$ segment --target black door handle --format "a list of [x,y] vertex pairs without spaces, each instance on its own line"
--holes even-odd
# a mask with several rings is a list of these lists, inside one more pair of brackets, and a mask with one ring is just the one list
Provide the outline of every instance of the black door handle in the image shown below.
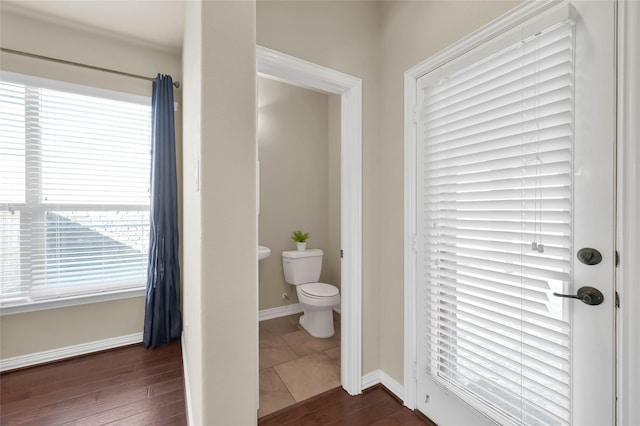
[[604,300],[604,296],[598,289],[591,287],[585,286],[578,289],[577,294],[573,295],[561,294],[554,292],[553,295],[559,297],[580,299],[584,303],[590,305],[597,305],[601,304]]

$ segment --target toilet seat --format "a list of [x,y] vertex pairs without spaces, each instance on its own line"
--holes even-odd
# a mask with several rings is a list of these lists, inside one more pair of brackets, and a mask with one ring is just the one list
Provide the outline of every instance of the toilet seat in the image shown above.
[[319,283],[310,283],[298,285],[302,294],[309,298],[314,299],[324,299],[328,298],[333,297],[339,294],[339,290],[334,286],[329,284],[323,283],[317,282]]

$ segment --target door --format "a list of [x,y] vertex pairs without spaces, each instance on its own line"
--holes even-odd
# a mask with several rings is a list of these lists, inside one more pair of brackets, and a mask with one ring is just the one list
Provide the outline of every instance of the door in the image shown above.
[[512,28],[424,74],[417,82],[416,194],[417,380],[417,408],[441,426],[499,424],[548,425],[615,425],[614,340],[615,292],[614,288],[615,124],[615,5],[613,1],[587,1],[550,6],[526,15],[516,28]]

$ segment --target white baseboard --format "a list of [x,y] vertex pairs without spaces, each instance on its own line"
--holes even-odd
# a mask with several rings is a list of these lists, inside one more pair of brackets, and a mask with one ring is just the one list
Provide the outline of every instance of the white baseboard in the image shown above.
[[404,401],[404,386],[399,383],[394,379],[388,375],[382,370],[380,373],[381,384],[384,386],[400,399],[402,401]]
[[[287,305],[274,308],[266,309],[259,311],[259,321],[267,320],[276,318],[295,314],[303,312],[302,307],[299,303],[294,303],[296,304]],[[339,314],[341,314],[341,307],[337,305],[333,310]]]
[[185,352],[186,345],[185,344],[185,337],[183,332],[181,336],[182,357],[183,367],[183,372],[185,392],[185,399],[187,415],[187,422],[188,426],[193,426],[193,418],[192,403],[189,376],[188,364],[187,360],[188,358]]
[[363,390],[378,384],[382,384],[397,397],[404,402],[404,387],[384,372],[378,369],[372,372],[362,376],[361,386]]
[[302,307],[299,303],[294,303],[296,304],[287,305],[274,308],[266,309],[259,311],[259,321],[267,320],[303,312]]
[[143,338],[143,332],[96,341],[39,352],[29,354],[0,360],[0,371],[6,371],[64,359],[67,358],[86,354],[119,347],[142,342]]
[[371,387],[381,383],[380,376],[380,370],[375,370],[363,376],[362,377],[361,387],[363,391],[364,390]]

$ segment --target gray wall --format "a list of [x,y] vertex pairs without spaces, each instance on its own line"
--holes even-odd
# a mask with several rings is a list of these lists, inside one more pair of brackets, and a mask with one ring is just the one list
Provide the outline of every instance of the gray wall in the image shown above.
[[[259,242],[272,250],[271,256],[259,263],[259,309],[267,309],[298,302],[294,288],[285,282],[283,274],[281,251],[297,249],[295,243],[290,237],[293,230],[300,229],[311,234],[306,247],[322,249],[324,254],[322,275],[319,280],[339,286],[340,275],[339,250],[329,245],[330,238],[335,236],[336,230],[329,227],[330,214],[336,210],[339,219],[340,193],[339,176],[340,159],[339,154],[339,133],[336,141],[334,130],[330,144],[329,131],[329,95],[264,78],[258,78],[258,137],[260,168],[260,195]],[[330,186],[330,178],[337,176],[339,185]],[[339,237],[339,220],[337,224],[333,221]],[[283,299],[282,293],[288,293],[289,299]],[[339,115],[337,126],[339,131]],[[338,153],[337,159],[335,145]]]

